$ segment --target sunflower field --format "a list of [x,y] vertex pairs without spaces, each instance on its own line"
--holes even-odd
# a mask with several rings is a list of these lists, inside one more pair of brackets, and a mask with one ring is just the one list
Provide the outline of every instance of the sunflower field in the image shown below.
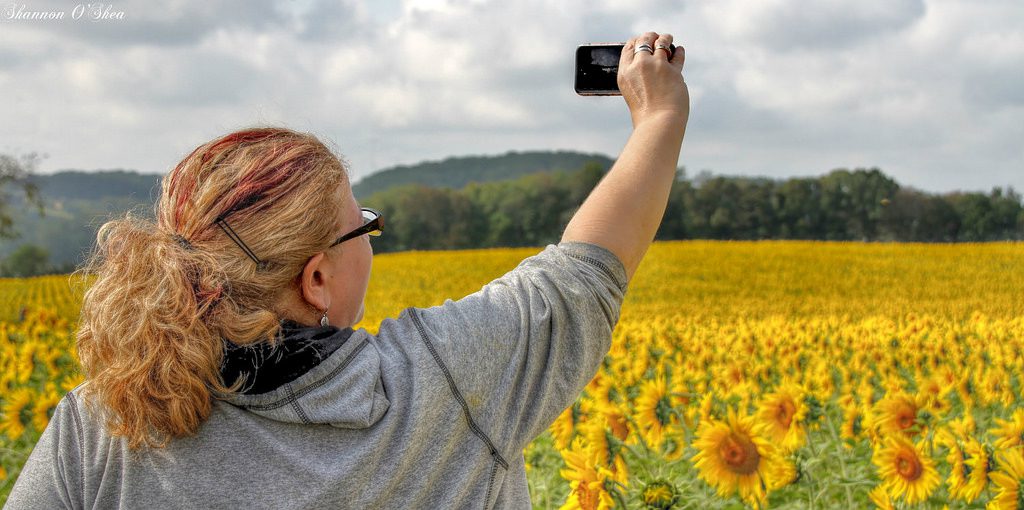
[[[937,245],[810,242],[721,242],[675,241],[653,243],[628,289],[609,355],[579,399],[524,451],[532,500],[536,508],[975,508],[1024,509],[1024,244],[1014,243]],[[0,502],[5,497],[61,395],[81,382],[74,347],[75,322],[84,283],[67,276],[0,281]],[[380,321],[410,306],[427,307],[469,294],[540,250],[532,248],[386,254],[375,256],[362,327],[375,334]]]

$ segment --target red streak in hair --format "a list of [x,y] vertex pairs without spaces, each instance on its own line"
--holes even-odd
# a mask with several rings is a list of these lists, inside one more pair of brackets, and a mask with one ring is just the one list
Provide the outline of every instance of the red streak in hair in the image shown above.
[[[274,128],[258,128],[234,132],[222,137],[212,144],[198,147],[187,157],[181,161],[171,173],[168,193],[174,196],[174,227],[183,223],[187,208],[196,191],[196,178],[209,161],[249,143],[257,143],[282,134],[284,131]],[[230,193],[222,205],[221,213],[230,211],[239,204],[259,195],[264,195],[287,178],[292,169],[292,165],[286,165],[276,168],[256,163],[254,171],[242,177],[238,185]],[[195,166],[195,159],[202,153],[198,166],[186,178],[185,167]],[[280,149],[288,150],[295,142],[288,142]],[[276,150],[265,159],[273,159],[277,154]]]

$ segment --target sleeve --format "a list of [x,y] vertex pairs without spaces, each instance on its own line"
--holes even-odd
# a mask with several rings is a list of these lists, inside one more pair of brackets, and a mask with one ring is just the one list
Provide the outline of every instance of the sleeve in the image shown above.
[[613,329],[617,323],[628,282],[623,264],[613,253],[600,246],[581,242],[563,242],[557,245],[548,245],[541,253],[523,260],[516,268],[486,285],[477,292],[457,301],[447,300],[440,306],[415,310],[428,342],[433,344],[441,363],[450,371],[453,390],[463,400],[472,420],[497,444],[508,446],[508,452],[517,452],[546,430],[562,411],[572,404],[600,367],[610,347]]
[[73,394],[68,393],[58,404],[51,419],[33,449],[8,497],[3,509],[66,509],[83,508],[81,494],[83,475],[80,459],[81,438],[76,407]]

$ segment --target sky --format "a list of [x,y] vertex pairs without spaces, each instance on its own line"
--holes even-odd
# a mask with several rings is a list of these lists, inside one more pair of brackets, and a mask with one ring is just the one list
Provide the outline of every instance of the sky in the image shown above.
[[0,0],[0,154],[41,154],[36,171],[124,169],[165,174],[197,146],[220,135],[253,125],[275,125],[315,134],[348,163],[352,182],[388,166],[466,155],[498,155],[509,151],[572,150],[617,157],[629,136],[632,124],[622,97],[581,97],[573,91],[574,48],[587,42],[620,42],[646,31],[669,32],[687,51],[683,73],[691,94],[691,112],[679,162],[691,177],[699,173],[787,178],[823,175],[836,168],[879,168],[902,185],[931,192],[988,191],[997,186],[1024,189],[1024,0],[556,0],[277,0],[177,0],[92,3]]

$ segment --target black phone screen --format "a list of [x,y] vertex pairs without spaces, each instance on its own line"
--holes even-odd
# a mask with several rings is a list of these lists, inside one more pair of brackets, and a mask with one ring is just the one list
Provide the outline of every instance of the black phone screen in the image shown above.
[[617,73],[620,57],[624,44],[602,44],[600,45],[582,45],[577,48],[576,57],[576,73],[575,86],[576,92],[582,95],[620,95],[617,83]]

